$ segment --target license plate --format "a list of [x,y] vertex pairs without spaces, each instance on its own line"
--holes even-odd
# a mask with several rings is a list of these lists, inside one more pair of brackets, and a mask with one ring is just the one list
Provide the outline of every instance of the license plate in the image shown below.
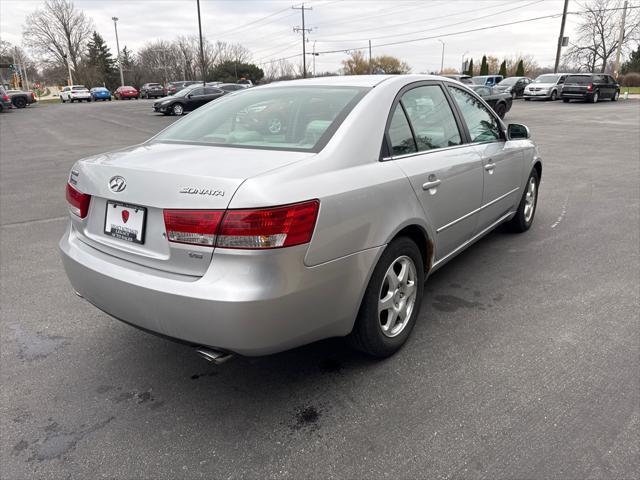
[[121,240],[140,244],[144,244],[144,235],[146,216],[146,208],[139,206],[115,202],[111,201],[107,201],[104,230],[105,234]]

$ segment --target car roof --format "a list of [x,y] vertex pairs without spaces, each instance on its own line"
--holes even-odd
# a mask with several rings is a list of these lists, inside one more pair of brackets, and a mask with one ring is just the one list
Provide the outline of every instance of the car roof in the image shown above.
[[260,87],[263,88],[275,87],[285,84],[289,86],[329,86],[374,87],[384,82],[396,79],[402,79],[414,81],[429,80],[443,80],[443,77],[433,75],[413,74],[407,74],[403,75],[348,75],[342,76],[320,77],[305,79],[292,80],[280,82],[276,82]]

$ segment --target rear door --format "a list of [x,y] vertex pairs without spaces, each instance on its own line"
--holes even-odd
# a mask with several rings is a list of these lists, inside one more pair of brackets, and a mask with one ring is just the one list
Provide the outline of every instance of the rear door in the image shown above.
[[524,155],[522,150],[517,147],[517,142],[507,142],[501,123],[495,114],[469,92],[454,86],[449,86],[449,90],[456,103],[467,128],[471,144],[475,146],[477,153],[481,157],[484,183],[481,210],[478,214],[478,231],[482,230],[496,222],[512,210],[519,200],[524,164]]
[[472,213],[479,208],[482,200],[482,167],[479,155],[474,146],[464,145],[464,138],[443,86],[436,82],[424,82],[404,89],[393,104],[386,137],[392,161],[396,161],[407,176],[417,197],[421,203],[427,217],[437,231],[435,260],[442,260],[470,238],[476,227],[476,216]]

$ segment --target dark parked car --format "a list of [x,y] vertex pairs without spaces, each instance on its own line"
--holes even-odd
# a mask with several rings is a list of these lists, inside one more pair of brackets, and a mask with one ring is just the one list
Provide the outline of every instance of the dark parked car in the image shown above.
[[176,94],[166,97],[154,102],[153,109],[156,112],[162,113],[166,115],[181,115],[185,112],[191,111],[228,93],[218,88],[198,85],[194,85],[183,89]]
[[525,88],[533,81],[527,77],[509,77],[502,80],[499,84],[494,87],[495,90],[502,93],[509,93],[513,99],[523,97],[524,92]]
[[185,88],[192,85],[197,84],[203,82],[197,81],[177,81],[173,82],[169,82],[166,93],[168,95],[173,95]]
[[447,75],[443,75],[445,78],[449,78],[461,82],[461,83],[470,85],[474,83],[473,82],[471,75],[461,74],[448,74]]
[[166,93],[164,87],[159,83],[145,83],[140,89],[140,98],[159,98],[165,96]]
[[508,93],[497,91],[495,87],[492,87],[480,85],[474,85],[469,87],[472,89],[487,102],[500,118],[503,119],[508,111],[510,110],[513,102],[513,98],[510,93]]
[[12,90],[7,90],[6,93],[9,97],[13,105],[17,108],[24,108],[28,105],[37,101],[36,97],[34,92],[30,91]]
[[608,98],[614,101],[618,100],[620,90],[620,86],[612,76],[605,74],[572,74],[567,77],[561,93],[562,100],[566,103],[573,99],[577,99],[597,103],[599,100]]
[[95,101],[99,100],[106,101],[111,101],[111,93],[107,88],[103,87],[95,87],[91,89],[90,90],[91,96],[94,102]]
[[13,105],[10,98],[7,93],[2,86],[1,88],[0,86],[0,112],[6,111],[12,109]]

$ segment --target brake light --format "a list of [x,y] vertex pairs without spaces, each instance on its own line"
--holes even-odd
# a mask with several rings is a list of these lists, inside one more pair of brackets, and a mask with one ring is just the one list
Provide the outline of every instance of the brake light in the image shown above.
[[214,246],[218,227],[225,211],[219,210],[164,210],[164,218],[166,231],[168,240],[172,242],[190,244],[209,246]]
[[319,200],[315,200],[296,204],[269,208],[234,210],[163,210],[167,237],[170,242],[238,249],[265,249],[286,247],[308,243],[311,239],[315,225],[319,208]]
[[217,246],[224,248],[249,249],[264,249],[285,247],[308,243],[311,239],[315,225],[319,206],[319,200],[313,200],[307,202],[284,206],[271,208],[244,210],[228,210],[225,215],[218,235]]
[[593,84],[589,84],[587,87],[587,91],[592,91],[593,87]]
[[74,188],[70,183],[67,183],[66,188],[66,199],[69,205],[70,212],[77,216],[81,218],[85,218],[88,213],[91,197],[91,195],[83,193]]
[[9,101],[9,97],[8,95],[4,95],[2,98],[2,101],[7,102]]

